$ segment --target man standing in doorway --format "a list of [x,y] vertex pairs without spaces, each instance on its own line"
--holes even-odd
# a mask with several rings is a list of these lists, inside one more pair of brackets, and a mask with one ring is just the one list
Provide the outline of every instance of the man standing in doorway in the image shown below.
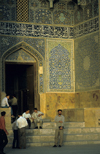
[[11,100],[11,104],[13,112],[14,117],[16,118],[17,114],[17,109],[18,107],[16,95],[14,94],[12,99]]
[[6,154],[4,152],[4,148],[7,144],[8,142],[7,135],[9,134],[6,129],[5,126],[5,118],[4,118],[6,114],[6,113],[4,110],[2,113],[1,111],[0,124],[0,154]]
[[64,116],[62,114],[62,110],[60,109],[58,110],[58,114],[59,115],[55,116],[56,127],[55,134],[55,145],[52,147],[57,147],[58,142],[59,138],[60,135],[59,147],[63,146],[62,145],[63,140],[63,136],[64,122]]

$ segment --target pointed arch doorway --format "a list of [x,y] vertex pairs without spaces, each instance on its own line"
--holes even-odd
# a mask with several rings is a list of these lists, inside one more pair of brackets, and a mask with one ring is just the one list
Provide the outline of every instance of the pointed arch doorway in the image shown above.
[[35,106],[35,99],[36,91],[35,87],[36,75],[36,63],[24,63],[18,62],[20,63],[12,62],[6,62],[5,65],[5,83],[6,83],[5,85],[6,93],[9,93],[12,97],[14,93],[15,94],[18,100],[18,110],[22,112],[23,112],[27,109],[29,108],[32,111]]
[[[44,68],[43,70],[44,60],[41,54],[35,49],[25,42],[20,42],[20,43],[11,48],[4,53],[2,57],[2,79],[1,83],[2,87],[2,91],[4,91],[9,94],[15,93],[18,97],[19,110],[20,110],[23,112],[27,106],[28,104],[29,109],[33,111],[33,107],[37,107],[39,111],[40,109],[40,93],[43,93],[44,89],[43,74]],[[22,99],[23,92],[25,93],[24,97]],[[18,95],[19,91],[21,91],[20,94],[19,93]],[[24,98],[27,96],[27,99]],[[27,103],[24,102],[27,100]],[[33,70],[33,74],[32,72]]]

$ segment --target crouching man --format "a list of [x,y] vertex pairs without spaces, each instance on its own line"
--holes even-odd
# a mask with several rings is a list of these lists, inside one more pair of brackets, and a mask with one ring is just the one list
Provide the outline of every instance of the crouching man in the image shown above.
[[[53,147],[57,147],[58,143],[59,140],[59,147],[63,146],[62,145],[63,140],[63,136],[64,122],[64,116],[62,114],[62,110],[60,109],[58,110],[58,114],[59,115],[55,116],[56,127],[55,134],[55,143]],[[60,142],[59,139],[59,135],[60,137]]]
[[43,114],[44,115],[41,111],[37,111],[37,108],[34,108],[34,112],[32,113],[31,117],[34,123],[35,127],[35,129],[38,129],[37,123],[40,123],[40,129],[42,129],[43,120],[42,119]]

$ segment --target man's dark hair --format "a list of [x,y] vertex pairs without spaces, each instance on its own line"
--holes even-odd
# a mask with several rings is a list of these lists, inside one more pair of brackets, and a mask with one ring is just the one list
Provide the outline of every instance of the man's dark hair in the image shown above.
[[30,110],[28,107],[25,111],[25,112],[29,110]]
[[20,112],[17,114],[21,116],[22,114],[22,112]]
[[16,97],[15,93],[14,95],[13,93],[13,97]]
[[1,114],[1,116],[5,116],[6,112],[4,111],[2,111]]
[[61,111],[62,112],[61,108],[60,110],[59,108],[58,112]]
[[37,110],[37,108],[34,108],[34,110]]

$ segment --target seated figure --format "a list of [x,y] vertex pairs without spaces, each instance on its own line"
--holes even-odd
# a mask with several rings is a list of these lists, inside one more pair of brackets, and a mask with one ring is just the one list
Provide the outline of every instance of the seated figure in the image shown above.
[[23,113],[22,116],[23,117],[27,120],[29,128],[30,130],[31,124],[31,116],[30,111],[31,110],[27,109],[26,112]]
[[8,102],[8,101],[10,97],[10,95],[5,95],[7,96],[3,98],[1,102],[1,108],[11,108],[11,112],[11,117],[14,118],[13,114],[12,107],[10,107],[9,103]]
[[10,95],[5,95],[7,96],[3,98],[1,102],[1,107],[4,108],[9,108],[10,107],[8,101],[8,100],[10,97]]
[[40,111],[37,111],[37,108],[34,108],[34,111],[31,116],[35,126],[35,129],[38,129],[37,123],[40,123],[40,129],[42,129],[43,120],[42,119],[42,115],[43,115],[45,114]]

